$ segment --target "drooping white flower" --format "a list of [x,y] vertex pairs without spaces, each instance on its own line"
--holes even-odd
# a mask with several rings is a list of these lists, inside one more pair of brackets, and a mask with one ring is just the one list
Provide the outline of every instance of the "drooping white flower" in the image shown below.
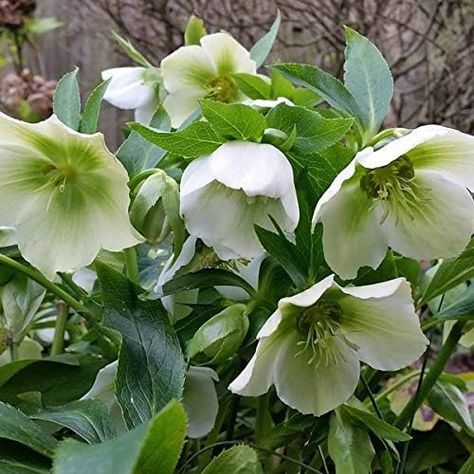
[[250,99],[243,101],[244,104],[252,107],[258,110],[270,109],[275,107],[283,103],[289,106],[294,106],[295,104],[290,100],[284,97],[279,97],[275,99]]
[[[215,371],[206,367],[198,367],[190,366],[186,375],[183,392],[183,404],[188,416],[188,436],[192,438],[199,438],[208,434],[214,425],[218,409],[218,399],[214,384],[219,380]],[[125,425],[118,402],[115,396],[115,383],[119,361],[115,361],[100,369],[91,388],[81,399],[94,399],[103,401],[109,409],[111,417],[118,431],[126,431]]]
[[348,400],[353,393],[358,382],[361,361],[378,370],[397,370],[416,360],[425,350],[428,341],[421,330],[418,318],[415,312],[408,283],[401,278],[377,284],[358,287],[340,287],[331,275],[303,292],[280,300],[277,310],[267,321],[257,336],[259,340],[255,354],[241,374],[231,383],[229,390],[247,396],[258,396],[265,393],[271,385],[275,385],[278,396],[283,402],[305,414],[322,415]]
[[226,103],[237,102],[245,98],[239,90],[231,76],[234,73],[256,74],[256,63],[250,57],[250,53],[227,33],[218,33],[203,36],[200,41],[200,46],[196,45],[183,46],[162,60],[161,69],[164,85],[168,93],[164,101],[164,106],[171,119],[172,126],[176,128],[191,115],[198,105],[199,99],[206,97],[215,99]]
[[72,271],[90,264],[102,248],[115,251],[137,244],[140,240],[130,223],[128,215],[129,198],[128,177],[122,165],[106,148],[102,134],[87,135],[76,132],[62,124],[55,116],[36,124],[24,123],[0,113],[0,195],[0,226],[14,228],[16,241],[23,257],[50,278],[58,271]]
[[104,100],[118,108],[127,110],[131,109],[135,111],[135,121],[149,125],[154,113],[160,102],[160,90],[161,78],[158,68],[132,67],[119,67],[102,71],[102,80],[111,80],[104,94]]
[[263,250],[254,229],[255,224],[270,230],[275,230],[269,215],[286,231],[292,231],[296,228],[299,218],[299,210],[291,165],[282,152],[272,145],[240,141],[233,141],[224,144],[210,155],[194,160],[184,171],[181,182],[180,209],[187,229],[190,234],[201,239],[206,245],[213,248],[219,258],[226,260],[242,258],[252,258],[260,254]]
[[312,223],[322,222],[323,228],[323,246],[326,260],[332,269],[344,279],[354,278],[359,268],[366,265],[375,268],[382,262],[388,247],[405,256],[422,260],[456,257],[465,247],[474,231],[474,204],[469,190],[474,191],[474,137],[455,130],[435,125],[428,125],[417,128],[407,135],[394,140],[376,151],[370,147],[359,152],[354,159],[336,178],[317,204]]

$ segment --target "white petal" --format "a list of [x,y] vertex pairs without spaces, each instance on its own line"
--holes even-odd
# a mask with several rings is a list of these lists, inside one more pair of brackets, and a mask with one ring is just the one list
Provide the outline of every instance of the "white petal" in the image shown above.
[[134,115],[135,121],[147,125],[149,125],[154,115],[159,104],[159,100],[158,97],[154,97],[153,99],[146,103],[135,109]]
[[15,228],[11,227],[0,226],[0,248],[15,245],[17,244],[17,240],[15,234]]
[[187,166],[182,175],[180,186],[180,197],[182,199],[195,191],[200,189],[208,185],[215,179],[212,170],[209,156],[205,156],[194,160]]
[[421,330],[418,316],[415,311],[409,284],[404,279],[400,278],[392,281],[361,287],[340,288],[342,292],[348,295],[337,300],[344,313],[342,327],[349,340],[358,346],[357,357],[377,370],[398,370],[417,360],[425,352],[428,341]]
[[[317,223],[321,221],[321,216],[327,203],[331,201],[340,191],[346,182],[350,180],[355,175],[356,171],[356,167],[357,161],[354,159],[340,172],[332,182],[328,188],[323,194],[318,201],[313,215],[312,223],[314,228]],[[371,149],[367,149],[362,152],[367,153],[371,153]]]
[[248,51],[227,33],[216,33],[202,37],[200,41],[203,49],[215,66],[216,71],[220,75],[237,72],[255,74],[256,72],[256,63],[252,60]]
[[92,292],[95,282],[97,279],[97,275],[95,271],[87,267],[83,267],[73,273],[72,278],[73,282],[83,289],[88,293]]
[[[276,372],[280,370],[280,361],[284,361],[290,345],[294,342],[291,329],[288,331],[279,331],[272,334],[268,337],[262,337],[258,343],[255,354],[241,373],[228,387],[231,392],[246,396],[259,396],[266,393],[275,380]],[[274,319],[279,317],[274,312]]]
[[[261,264],[267,255],[264,253],[252,259],[247,265],[237,261],[236,265],[237,269],[235,273],[243,278],[255,289],[257,289]],[[248,299],[248,293],[241,288],[230,286],[215,286],[216,289],[223,297],[234,300],[243,300]]]
[[145,82],[144,77],[146,68],[140,67],[120,67],[102,71],[102,79],[107,80],[112,78],[104,94],[104,100],[117,107],[123,109],[134,109],[145,106],[154,101],[155,96],[155,92],[153,87]]
[[379,266],[387,252],[388,242],[380,222],[381,220],[376,208],[373,208],[372,200],[367,197],[360,188],[358,182],[345,182],[335,195],[320,208],[317,218],[323,224],[323,247],[325,259],[332,270],[336,272],[341,278],[348,280],[356,277],[359,269],[364,266],[369,266],[375,269]]
[[375,152],[359,158],[360,164],[367,168],[378,168],[386,165],[403,155],[408,155],[413,162],[415,169],[424,169],[436,171],[453,180],[469,188],[474,190],[474,137],[449,128],[438,125],[426,125],[418,128],[403,137],[394,140]]
[[433,125],[422,127],[416,130],[433,130],[433,137],[410,151],[409,156],[412,161],[416,171],[423,169],[439,172],[445,177],[450,179],[474,191],[474,137],[470,135],[449,128]]
[[275,374],[274,382],[278,396],[284,403],[304,414],[312,414],[319,416],[332,410],[349,399],[354,392],[359,379],[360,366],[356,353],[337,337],[333,337],[326,343],[332,346],[333,353],[337,359],[326,364],[322,361],[317,361],[310,363],[310,358],[314,355],[310,349],[300,354],[301,347],[296,344],[301,339],[297,332],[293,332],[293,340],[288,344],[285,356],[280,359],[280,364]]
[[282,311],[290,310],[293,305],[301,308],[305,308],[314,305],[328,289],[332,287],[338,288],[340,287],[334,283],[334,275],[329,275],[329,276],[320,281],[304,291],[293,296],[284,298],[279,301],[278,306]]
[[252,258],[264,251],[256,235],[253,227],[255,220],[252,211],[245,201],[238,197],[229,197],[226,190],[216,184],[212,184],[191,194],[181,198],[181,212],[185,221],[186,228],[190,234],[200,238],[207,246],[212,247],[221,259]]
[[210,157],[210,164],[214,178],[231,189],[241,189],[249,196],[265,196],[281,200],[288,218],[288,223],[284,230],[291,231],[297,226],[299,219],[299,208],[294,184],[292,167],[283,153],[272,145],[240,141],[233,141],[225,144],[218,148]]
[[184,384],[183,399],[183,405],[188,416],[188,430],[187,435],[191,438],[200,438],[206,436],[213,428],[219,407],[217,393],[213,382],[218,381],[218,377],[215,371],[206,367],[195,367],[191,366],[188,371]]
[[93,385],[89,391],[81,398],[82,400],[91,399],[100,399],[110,408],[115,402],[115,382],[118,366],[118,361],[114,361],[99,370]]
[[422,260],[428,260],[436,258],[452,258],[458,256],[468,243],[474,231],[474,204],[470,193],[463,187],[435,173],[418,170],[415,180],[424,191],[422,196],[426,201],[420,203],[417,212],[413,218],[407,215],[396,215],[390,212],[383,226],[388,237],[390,247],[405,256]]
[[[190,236],[184,243],[178,258],[174,262],[174,255],[171,256],[165,264],[159,276],[154,292],[161,296],[163,284],[172,279],[178,270],[189,263],[195,255],[195,249],[197,238]],[[184,292],[167,296],[161,297],[162,304],[175,321],[187,316],[192,310],[187,304],[193,304],[197,302],[198,290],[189,290]]]
[[174,93],[182,91],[197,92],[205,90],[205,86],[216,76],[216,70],[214,64],[203,49],[200,46],[194,45],[179,48],[161,61],[161,72],[166,90],[170,93]]
[[269,109],[273,108],[282,103],[283,103],[289,106],[294,106],[295,104],[287,98],[283,97],[279,97],[273,100],[263,99],[248,99],[242,102],[252,107],[257,110],[265,109]]
[[199,101],[205,94],[205,92],[200,90],[194,91],[183,90],[171,93],[164,99],[163,105],[170,118],[172,127],[176,128],[180,127],[183,122],[189,118],[199,105]]

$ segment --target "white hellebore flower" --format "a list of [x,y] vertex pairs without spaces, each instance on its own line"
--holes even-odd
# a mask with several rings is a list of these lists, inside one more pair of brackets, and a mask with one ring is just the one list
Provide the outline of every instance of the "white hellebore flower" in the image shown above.
[[257,336],[259,340],[255,354],[241,374],[230,385],[229,390],[244,396],[258,396],[264,394],[271,385],[275,385],[278,396],[283,402],[305,414],[321,415],[335,408],[349,399],[358,384],[361,361],[378,370],[397,370],[418,359],[425,350],[428,341],[421,330],[412,302],[410,285],[402,278],[372,285],[357,287],[340,287],[331,275],[299,294],[279,300],[278,308],[264,325]]
[[127,173],[119,161],[106,148],[102,134],[87,135],[76,132],[64,125],[54,116],[45,121],[34,124],[22,122],[0,113],[0,195],[0,225],[14,228],[16,241],[24,258],[50,278],[58,271],[72,271],[90,264],[102,248],[113,251],[118,251],[136,244],[140,241],[128,218],[129,194]]
[[361,151],[354,159],[336,178],[317,203],[312,223],[322,222],[323,228],[323,247],[326,260],[331,268],[344,279],[354,278],[359,268],[366,265],[375,268],[382,262],[388,247],[405,256],[421,260],[456,257],[465,247],[474,231],[474,204],[469,190],[474,192],[474,137],[455,130],[436,125],[425,125],[375,151],[370,147]]
[[104,94],[104,99],[112,105],[121,109],[133,109],[135,112],[135,121],[149,125],[154,113],[160,102],[160,91],[161,77],[158,69],[151,67],[119,67],[102,71],[101,75],[103,80],[111,80]]
[[246,97],[240,92],[231,75],[235,73],[256,74],[256,63],[251,58],[249,52],[227,33],[217,33],[203,36],[200,40],[201,46],[195,45],[183,46],[162,60],[161,65],[161,71],[165,89],[169,92],[163,104],[171,119],[172,126],[177,128],[189,117],[199,104],[199,99],[206,97],[229,103],[242,101]]
[[270,214],[284,231],[292,231],[296,228],[299,218],[299,210],[291,165],[282,152],[272,145],[240,141],[233,141],[224,144],[210,155],[194,160],[184,171],[181,182],[180,209],[187,229],[190,234],[201,239],[206,245],[213,248],[219,258],[223,260],[255,257],[264,251],[253,228],[255,224],[270,230],[275,230],[269,216]]

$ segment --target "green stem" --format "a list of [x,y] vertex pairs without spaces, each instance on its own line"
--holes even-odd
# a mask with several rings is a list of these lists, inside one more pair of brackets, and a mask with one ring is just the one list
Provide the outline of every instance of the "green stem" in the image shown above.
[[129,182],[129,187],[132,191],[143,181],[150,176],[156,173],[156,169],[149,169],[141,172],[132,178]]
[[64,348],[64,343],[65,333],[69,311],[69,306],[64,303],[59,303],[58,308],[58,313],[56,318],[55,327],[54,337],[51,348],[51,355],[57,355],[62,353]]
[[123,250],[124,257],[126,270],[129,280],[136,284],[139,284],[139,273],[136,252],[134,247],[130,247]]
[[437,358],[424,379],[417,396],[413,397],[405,407],[398,417],[394,425],[396,427],[400,429],[404,429],[416,411],[421,405],[441,374],[450,357],[456,348],[460,339],[463,334],[463,329],[467,321],[458,321],[453,327],[439,353]]
[[57,285],[50,281],[39,272],[36,270],[6,256],[0,253],[0,263],[4,264],[20,272],[38,283],[50,292],[66,303],[72,308],[78,312],[83,313],[87,313],[87,309],[76,299]]
[[409,381],[419,375],[420,375],[421,370],[416,371],[412,372],[401,378],[384,390],[375,396],[375,401],[378,403],[400,387],[404,385]]
[[18,358],[18,347],[17,343],[13,342],[12,342],[9,349],[10,350],[10,354],[11,362],[16,361]]

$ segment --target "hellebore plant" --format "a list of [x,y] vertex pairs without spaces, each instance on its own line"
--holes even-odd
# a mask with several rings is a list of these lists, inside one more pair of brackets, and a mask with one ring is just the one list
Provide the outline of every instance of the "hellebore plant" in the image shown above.
[[[268,32],[248,51],[226,32],[208,33],[202,20],[192,16],[184,33],[185,44],[154,66],[127,41],[116,38],[135,65],[109,69],[82,107],[76,68],[58,81],[52,118],[33,125],[0,114],[0,472],[138,474],[323,472],[341,474],[449,472],[472,473],[473,425],[469,402],[473,390],[470,351],[474,342],[474,242],[474,137],[440,125],[381,129],[393,95],[393,80],[383,55],[369,40],[347,27],[343,83],[312,64],[274,64],[258,75],[278,33],[279,15]],[[112,155],[97,129],[102,100],[135,112],[135,121],[126,125],[124,141]]]

